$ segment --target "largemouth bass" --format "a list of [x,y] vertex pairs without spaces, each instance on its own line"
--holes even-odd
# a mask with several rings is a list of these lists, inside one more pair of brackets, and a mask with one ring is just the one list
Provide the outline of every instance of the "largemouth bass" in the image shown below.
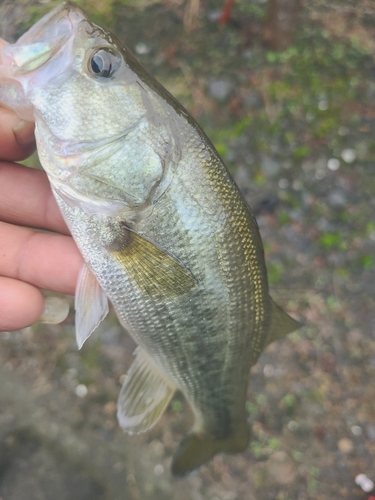
[[269,295],[262,243],[255,219],[210,141],[190,115],[139,63],[127,48],[114,36],[89,21],[76,5],[68,3],[56,8],[38,22],[15,43],[4,46],[0,54],[0,102],[16,111],[22,118],[35,120],[38,153],[63,216],[85,260],[76,288],[76,334],[79,348],[106,316],[111,301],[121,323],[139,345],[117,402],[119,423],[130,434],[149,430],[162,415],[176,390],[181,390],[192,408],[195,419],[191,432],[182,440],[172,463],[172,473],[182,476],[202,465],[218,452],[241,452],[248,446],[249,436],[245,408],[249,371],[266,345],[297,328],[299,324],[276,306]]

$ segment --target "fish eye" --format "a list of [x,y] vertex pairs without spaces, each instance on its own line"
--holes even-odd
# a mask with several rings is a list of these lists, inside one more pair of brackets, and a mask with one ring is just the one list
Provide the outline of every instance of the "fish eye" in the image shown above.
[[89,60],[88,65],[89,70],[94,76],[99,77],[108,78],[112,77],[118,68],[121,60],[120,56],[117,52],[112,49],[108,48],[101,48],[94,52],[91,56]]

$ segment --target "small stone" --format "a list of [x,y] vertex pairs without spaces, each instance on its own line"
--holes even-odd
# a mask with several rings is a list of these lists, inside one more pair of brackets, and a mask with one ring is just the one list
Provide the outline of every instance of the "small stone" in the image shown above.
[[150,49],[145,43],[141,42],[140,42],[135,45],[135,52],[139,55],[144,55],[148,53],[149,53]]
[[159,476],[163,474],[164,473],[164,469],[163,465],[159,464],[157,464],[154,469],[154,474],[157,476]]
[[117,406],[116,402],[112,401],[110,401],[104,405],[104,413],[105,411],[106,415],[111,416],[115,414],[117,407]]
[[80,384],[76,386],[75,391],[76,395],[81,398],[85,397],[88,393],[88,389],[87,389],[86,385],[82,384]]
[[315,174],[316,179],[320,180],[324,178],[326,175],[325,171],[322,169],[318,169]]
[[208,84],[210,94],[216,99],[222,101],[220,100],[225,100],[229,95],[233,88],[232,84],[229,80],[225,79],[216,79],[218,80],[213,80]]
[[369,441],[375,442],[375,425],[368,424],[370,425],[367,425],[366,429],[368,437],[371,440]]
[[328,169],[332,171],[335,171],[339,169],[340,167],[340,161],[336,158],[332,158],[328,160],[327,165]]
[[347,200],[345,195],[341,192],[337,190],[333,190],[335,191],[330,192],[328,196],[328,200],[331,206],[335,206],[339,207],[340,206],[344,206],[347,204]]
[[348,134],[349,132],[349,131],[348,127],[344,126],[341,126],[338,131],[338,133],[340,136],[344,136]]
[[287,424],[288,429],[292,432],[295,432],[298,428],[298,423],[296,421],[292,420]]
[[254,51],[250,49],[246,49],[248,50],[243,51],[242,56],[243,54],[243,57],[249,60],[253,58],[254,54]]
[[356,158],[356,151],[353,149],[344,149],[341,153],[341,157],[344,161],[348,163],[352,163]]
[[310,122],[315,118],[315,114],[310,111],[306,113],[306,119],[309,123]]
[[270,458],[267,463],[267,470],[269,478],[272,482],[279,484],[286,485],[290,484],[295,478],[297,473],[296,467],[292,460],[282,451],[276,451]]
[[252,91],[254,92],[248,92],[250,93],[244,95],[244,105],[253,109],[259,109],[262,105],[263,107],[263,102],[262,98],[258,92]]
[[251,165],[254,163],[254,155],[253,155],[250,153],[245,156],[245,160],[246,164]]
[[136,483],[136,479],[134,475],[132,474],[128,474],[126,477],[127,482],[130,484],[135,485]]
[[362,428],[359,426],[355,425],[351,427],[351,432],[356,436],[360,436],[362,433]]
[[263,155],[261,159],[261,164],[262,172],[263,172],[265,176],[272,176],[277,174],[280,170],[280,163],[275,160],[271,157],[267,155]]
[[264,375],[268,378],[270,378],[274,376],[275,371],[274,367],[270,364],[266,364],[264,367],[263,371]]
[[209,21],[214,22],[216,23],[219,19],[221,15],[221,10],[213,10],[215,11],[208,12],[207,17]]
[[374,489],[374,484],[372,480],[367,477],[367,475],[362,473],[363,474],[358,474],[355,478],[355,483],[364,491],[369,493],[370,492]]
[[343,453],[350,453],[353,449],[353,442],[349,439],[347,438],[343,438],[339,440],[337,444],[339,450]]

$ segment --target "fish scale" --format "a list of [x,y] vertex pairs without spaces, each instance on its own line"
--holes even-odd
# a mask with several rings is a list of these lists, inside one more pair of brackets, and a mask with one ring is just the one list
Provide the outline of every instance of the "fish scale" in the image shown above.
[[126,47],[115,37],[89,22],[80,8],[70,3],[61,5],[40,21],[15,44],[3,47],[0,52],[0,101],[25,117],[34,116],[39,157],[50,181],[57,203],[85,261],[76,289],[76,334],[79,348],[108,313],[108,300],[112,302],[121,324],[139,345],[118,398],[118,417],[121,426],[129,433],[145,432],[157,422],[177,389],[182,391],[195,415],[193,428],[182,441],[173,459],[172,472],[182,476],[199,467],[219,452],[239,452],[247,449],[249,438],[245,407],[249,371],[267,344],[298,328],[299,324],[276,306],[268,294],[267,277],[261,240],[255,219],[210,141],[186,110],[142,67]]

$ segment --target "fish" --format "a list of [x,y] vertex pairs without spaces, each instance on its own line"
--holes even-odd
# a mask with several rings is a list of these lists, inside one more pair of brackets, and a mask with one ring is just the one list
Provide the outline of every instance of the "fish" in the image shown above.
[[43,17],[13,44],[4,45],[0,53],[0,103],[14,110],[23,119],[34,120],[38,154],[61,212],[85,262],[78,279],[75,298],[77,343],[80,348],[106,316],[111,302],[121,324],[137,343],[134,357],[119,395],[117,413],[120,426],[131,435],[146,432],[159,420],[177,391],[182,391],[195,417],[192,428],[181,441],[173,457],[171,469],[174,475],[183,476],[206,464],[217,452],[240,453],[248,448],[250,437],[245,408],[250,370],[266,346],[298,328],[300,324],[275,304],[269,294],[263,246],[256,220],[219,155],[201,128],[177,100],[145,70],[126,46],[114,35],[89,21],[82,10],[73,3],[63,3]]

